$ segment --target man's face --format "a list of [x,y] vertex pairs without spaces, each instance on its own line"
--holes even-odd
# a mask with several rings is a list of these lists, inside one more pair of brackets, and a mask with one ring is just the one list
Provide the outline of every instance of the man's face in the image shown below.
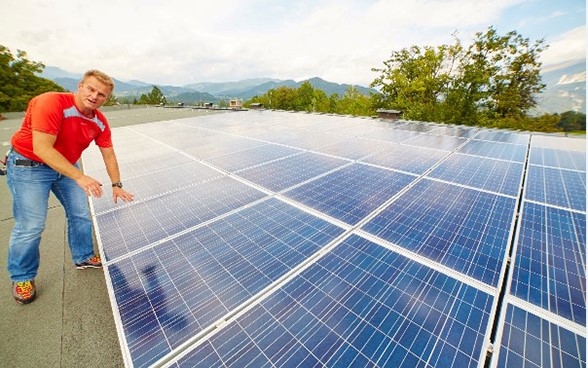
[[80,82],[78,86],[78,93],[85,108],[91,109],[93,110],[98,108],[104,104],[108,99],[110,95],[111,91],[109,86],[101,82],[95,77],[89,77],[84,81]]

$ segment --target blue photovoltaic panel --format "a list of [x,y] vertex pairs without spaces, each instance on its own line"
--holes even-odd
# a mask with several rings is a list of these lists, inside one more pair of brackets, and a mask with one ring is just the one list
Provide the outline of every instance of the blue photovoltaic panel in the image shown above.
[[586,171],[586,152],[573,151],[558,149],[535,147],[531,148],[529,162],[535,165],[550,166],[550,167],[584,171]]
[[398,144],[391,149],[368,157],[361,160],[361,161],[384,167],[395,169],[417,174],[422,174],[445,157],[448,153],[444,151],[410,146],[402,144]]
[[430,132],[433,134],[450,136],[468,138],[475,136],[478,133],[479,129],[474,127],[469,127],[450,125],[438,125],[435,129]]
[[420,134],[420,133],[413,131],[397,128],[389,127],[381,128],[377,130],[372,131],[362,136],[364,138],[372,139],[390,142],[395,143],[407,141]]
[[[136,201],[142,201],[159,196],[163,193],[174,191],[206,181],[223,176],[220,172],[210,168],[199,162],[192,161],[178,166],[173,166],[136,177],[129,177],[125,178],[124,183],[125,187],[132,188],[133,193],[136,197]],[[100,198],[91,197],[96,215],[105,211],[115,209],[121,206],[121,200],[118,204],[114,204],[111,198],[104,196]],[[183,180],[178,180],[179,176]]]
[[232,172],[244,169],[285,157],[300,153],[300,150],[280,145],[271,144],[267,144],[262,146],[252,148],[247,150],[209,158],[206,161],[227,171]]
[[444,161],[429,174],[430,177],[474,187],[490,191],[513,196],[517,196],[520,191],[520,187],[522,183],[523,164],[513,162],[489,159],[459,154],[453,154]]
[[586,338],[576,334],[563,327],[553,323],[509,303],[506,309],[506,316],[499,351],[495,352],[498,356],[498,367],[502,368],[521,367],[537,368],[546,367],[577,368],[586,368]]
[[348,138],[347,136],[339,134],[333,134],[322,132],[310,131],[308,132],[299,132],[294,136],[287,140],[277,140],[279,143],[294,147],[305,149],[314,150],[318,150],[322,147],[330,144],[336,142],[344,140]]
[[228,177],[222,177],[217,179],[205,182],[143,202],[139,202],[96,216],[96,221],[99,229],[105,256],[109,260],[116,258],[182,231],[186,230],[203,222],[265,197],[264,193]]
[[458,137],[442,135],[422,134],[405,143],[407,144],[422,147],[437,149],[441,150],[452,151],[461,145],[466,142],[466,138],[462,138]]
[[284,195],[297,201],[349,224],[354,225],[405,187],[417,177],[360,164],[354,164],[334,172],[288,191]]
[[475,136],[475,139],[507,143],[528,145],[529,141],[530,135],[511,132],[502,131],[494,130],[481,130],[478,135]]
[[291,281],[178,361],[178,367],[206,366],[211,367],[312,367],[316,366],[339,367],[393,367],[400,368],[429,367],[477,367],[486,355],[483,350],[493,297],[476,289],[357,236],[352,236]]
[[209,137],[205,140],[200,140],[187,147],[183,147],[183,151],[192,156],[205,159],[223,154],[242,151],[247,149],[264,145],[265,143],[256,140],[224,135],[220,135]]
[[402,121],[399,121],[395,122],[395,126],[399,129],[410,131],[419,132],[428,132],[434,130],[437,126],[433,124],[427,123],[407,121],[400,120]]
[[520,226],[516,256],[514,260],[514,265],[511,294],[579,324],[586,326],[586,245],[584,235],[586,231],[586,215],[533,203],[525,202]]
[[301,154],[274,161],[258,166],[238,172],[239,176],[264,187],[272,191],[278,192],[339,167],[349,163],[349,161],[306,152]]
[[117,262],[108,267],[130,355],[135,367],[145,367],[152,364],[256,294],[322,248],[343,232],[340,228],[274,199],[270,199],[220,220]]
[[540,166],[530,165],[528,169],[528,176],[526,186],[526,199],[577,210],[586,211],[586,173],[582,172],[558,169]]
[[526,157],[527,147],[526,145],[521,145],[479,140],[471,140],[459,149],[458,152],[472,155],[481,156],[489,158],[506,160],[524,163]]
[[372,139],[351,138],[346,140],[331,144],[315,149],[316,152],[327,154],[348,159],[356,160],[379,152],[391,149],[393,147],[393,143]]
[[420,181],[365,225],[361,228],[368,232],[434,261],[493,286],[497,287],[505,253],[509,240],[511,227],[514,219],[515,199],[425,179]]

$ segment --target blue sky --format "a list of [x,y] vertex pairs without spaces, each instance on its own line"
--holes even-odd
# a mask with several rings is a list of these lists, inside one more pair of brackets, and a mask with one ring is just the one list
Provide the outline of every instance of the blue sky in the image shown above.
[[0,24],[0,44],[13,51],[22,50],[27,52],[29,59],[77,73],[93,68],[98,68],[123,81],[135,79],[158,84],[183,85],[192,83],[232,81],[260,77],[301,80],[317,76],[330,81],[368,86],[378,75],[370,70],[381,66],[391,53],[413,45],[432,46],[453,43],[452,33],[456,32],[464,44],[471,43],[474,34],[493,26],[502,34],[513,30],[532,41],[544,38],[550,46],[541,56],[545,69],[586,59],[586,2],[578,0],[309,0],[294,1],[248,0],[185,1],[175,0],[104,0],[97,2],[66,0],[52,2],[31,0],[27,1],[6,1],[2,4],[3,18]]

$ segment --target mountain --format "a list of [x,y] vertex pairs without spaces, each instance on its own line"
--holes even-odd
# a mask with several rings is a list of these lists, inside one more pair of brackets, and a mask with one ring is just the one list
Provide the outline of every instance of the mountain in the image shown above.
[[220,83],[208,82],[186,85],[185,87],[219,96],[226,95],[232,95],[255,88],[257,86],[270,82],[281,82],[277,79],[265,78],[255,78],[253,79],[248,79],[235,82],[222,82]]

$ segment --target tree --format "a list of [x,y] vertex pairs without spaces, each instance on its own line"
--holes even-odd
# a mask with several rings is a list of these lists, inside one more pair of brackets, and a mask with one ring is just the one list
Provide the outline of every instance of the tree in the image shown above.
[[557,127],[565,132],[574,131],[586,131],[586,114],[581,113],[572,111],[568,111],[561,114],[561,118],[557,124]]
[[42,93],[51,91],[64,92],[63,88],[52,81],[36,76],[46,67],[41,63],[28,60],[26,52],[18,50],[15,56],[7,47],[0,45],[0,113],[12,111],[22,111],[26,110],[27,105],[31,98]]
[[138,104],[146,104],[151,105],[166,104],[167,102],[166,98],[165,97],[162,92],[157,86],[153,85],[153,87],[150,93],[148,94],[142,94],[139,99]]
[[[477,33],[474,41],[468,48],[464,48],[460,40],[455,37],[454,45],[443,45],[436,47],[427,46],[422,48],[417,46],[393,52],[391,58],[384,62],[384,69],[371,69],[382,74],[370,85],[381,90],[380,107],[390,108],[402,110],[406,118],[410,119],[474,125],[502,125],[506,123],[519,127],[527,122],[526,113],[537,104],[535,96],[546,87],[541,83],[539,54],[547,48],[542,39],[531,44],[529,40],[513,31],[503,36],[498,35],[494,27],[489,27],[487,31]],[[504,118],[503,122],[496,121]]]
[[356,87],[350,86],[346,91],[344,96],[337,102],[336,112],[340,114],[346,114],[358,116],[370,116],[375,114],[377,112],[372,107],[371,101],[370,97],[364,95],[360,93]]

